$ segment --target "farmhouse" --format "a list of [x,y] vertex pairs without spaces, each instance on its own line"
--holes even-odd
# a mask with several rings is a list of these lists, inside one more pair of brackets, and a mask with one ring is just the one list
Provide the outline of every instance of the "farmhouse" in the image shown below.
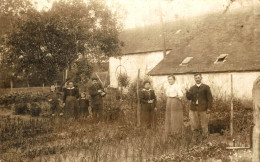
[[[134,81],[137,77],[138,69],[140,69],[140,76],[143,77],[159,63],[163,58],[162,38],[159,24],[154,26],[150,26],[146,28],[142,28],[132,29],[125,31],[120,34],[120,40],[124,42],[124,46],[122,50],[123,55],[119,58],[111,57],[109,59],[110,83],[111,87],[118,87],[118,83],[117,78],[120,73],[125,73],[129,76],[131,81]],[[167,49],[167,53],[169,53],[171,49]]]
[[137,29],[133,29],[123,32],[120,37],[125,44],[123,51],[124,55],[120,58],[110,58],[110,80],[111,86],[117,87],[116,75],[118,74],[118,69],[127,73],[130,77],[132,81],[136,78],[138,69],[141,71],[141,77],[149,75],[153,83],[154,88],[158,93],[167,82],[167,75],[172,74],[176,75],[177,81],[184,89],[194,84],[193,74],[200,71],[203,75],[203,82],[211,86],[213,95],[227,98],[230,94],[232,81],[234,96],[240,98],[251,98],[251,92],[254,80],[260,75],[260,18],[253,12],[252,8],[248,7],[225,14],[217,13],[201,16],[196,18],[166,23],[165,26],[167,54],[163,59],[162,49],[163,48],[159,25],[155,25]]

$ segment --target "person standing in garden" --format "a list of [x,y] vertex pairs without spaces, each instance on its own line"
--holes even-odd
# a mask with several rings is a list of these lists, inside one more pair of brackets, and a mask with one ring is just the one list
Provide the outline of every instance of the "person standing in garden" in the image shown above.
[[80,115],[84,118],[88,117],[89,113],[89,100],[88,100],[85,92],[82,92],[81,95],[81,99],[80,97],[79,101]]
[[156,96],[154,90],[150,89],[151,85],[150,81],[145,81],[144,84],[144,88],[141,92],[140,94],[141,112],[141,124],[145,127],[149,129],[155,126],[155,119],[156,101]]
[[75,89],[73,82],[70,81],[68,84],[68,87],[64,89],[64,92],[63,101],[65,104],[65,113],[66,117],[71,117],[72,115],[75,120],[76,118],[77,120],[78,116],[79,107],[77,98],[79,98],[79,91],[76,87]]
[[92,80],[92,85],[88,88],[89,92],[89,94],[91,97],[91,107],[93,118],[98,121],[102,121],[101,120],[103,116],[103,98],[106,94],[102,85],[99,83],[97,78],[95,77],[93,77]]
[[209,86],[205,84],[202,83],[202,76],[199,72],[194,75],[194,79],[196,83],[196,84],[189,89],[186,90],[186,96],[188,100],[191,100],[189,115],[190,120],[191,124],[191,127],[195,134],[200,134],[200,130],[202,127],[202,138],[204,139],[208,137],[208,126],[210,110],[211,110],[212,106],[213,99],[211,91]]
[[174,75],[169,75],[168,77],[168,81],[169,85],[166,88],[166,93],[167,101],[166,105],[165,124],[165,130],[166,136],[168,135],[172,136],[177,134],[181,134],[182,133],[183,123],[183,106],[181,102],[181,98],[183,97],[183,94],[179,85],[175,83],[176,79]]
[[54,116],[55,116],[56,113],[58,109],[59,105],[59,96],[57,92],[56,91],[56,87],[53,85],[51,85],[50,90],[50,94],[47,95],[48,101],[50,103],[51,107],[51,115]]

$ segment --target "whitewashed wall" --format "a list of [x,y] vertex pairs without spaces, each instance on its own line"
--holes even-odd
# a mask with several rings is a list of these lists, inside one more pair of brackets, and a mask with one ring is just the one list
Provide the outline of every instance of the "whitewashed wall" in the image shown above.
[[163,58],[163,52],[161,51],[159,52],[151,52],[147,53],[135,54],[123,55],[121,59],[121,64],[122,66],[120,66],[120,61],[118,58],[110,57],[109,60],[110,81],[110,86],[116,88],[118,87],[117,75],[119,74],[120,68],[121,67],[121,71],[122,73],[126,72],[129,77],[131,82],[135,80],[137,77],[138,73],[138,69],[140,69],[140,77],[143,77],[159,63]]
[[[204,83],[209,85],[211,88],[212,93],[214,97],[221,97],[226,98],[226,99],[230,97],[231,87],[231,74],[232,74],[233,78],[233,91],[234,97],[249,100],[251,100],[252,96],[252,91],[253,83],[260,74],[260,72],[239,72],[239,73],[220,73],[202,74]],[[183,92],[185,91],[185,87],[189,87],[195,84],[194,78],[195,77],[191,74],[187,75],[176,75],[176,82],[183,88]],[[152,76],[153,87],[157,93],[161,92],[165,84],[168,84],[167,80],[167,76]]]

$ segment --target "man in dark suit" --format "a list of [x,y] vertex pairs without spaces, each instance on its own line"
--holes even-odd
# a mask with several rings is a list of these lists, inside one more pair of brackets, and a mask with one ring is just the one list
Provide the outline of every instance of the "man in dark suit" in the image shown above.
[[93,118],[99,121],[102,119],[103,115],[103,98],[105,95],[104,89],[103,88],[101,84],[99,83],[97,78],[93,77],[92,80],[92,84],[89,88],[89,94],[91,97],[91,107]]
[[199,72],[194,75],[194,79],[196,83],[196,84],[186,91],[186,96],[188,100],[191,100],[191,102],[189,114],[191,125],[192,130],[196,132],[198,132],[200,128],[202,128],[202,132],[203,138],[207,138],[208,136],[208,128],[209,116],[212,105],[213,100],[210,88],[208,85],[204,84],[201,82],[202,78],[202,76]]

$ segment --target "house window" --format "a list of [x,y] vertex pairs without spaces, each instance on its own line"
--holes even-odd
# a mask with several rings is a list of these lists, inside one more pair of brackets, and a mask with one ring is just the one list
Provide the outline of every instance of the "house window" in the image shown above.
[[217,63],[221,63],[225,62],[228,55],[229,54],[221,54],[214,63],[216,64]]
[[181,66],[187,66],[189,62],[194,58],[192,57],[186,57],[182,62],[180,65]]

